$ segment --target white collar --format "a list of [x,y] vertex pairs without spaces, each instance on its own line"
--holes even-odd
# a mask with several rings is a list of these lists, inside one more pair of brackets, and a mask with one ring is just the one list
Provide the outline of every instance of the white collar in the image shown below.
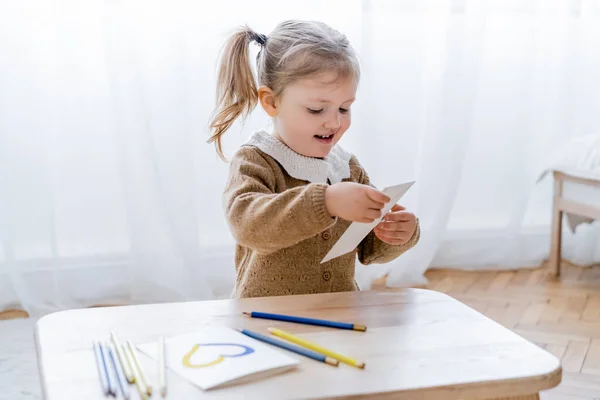
[[244,145],[256,147],[279,162],[289,175],[297,179],[308,181],[312,183],[325,183],[329,180],[332,185],[341,181],[350,177],[350,168],[349,164],[352,154],[347,152],[337,145],[333,147],[329,154],[323,159],[304,156],[294,151],[274,136],[264,130],[258,130],[252,136]]

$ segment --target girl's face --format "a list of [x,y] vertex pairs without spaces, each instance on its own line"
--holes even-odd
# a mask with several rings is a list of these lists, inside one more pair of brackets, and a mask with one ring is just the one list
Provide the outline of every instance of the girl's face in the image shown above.
[[357,88],[357,83],[353,78],[343,79],[336,79],[337,75],[332,72],[325,72],[314,77],[303,79],[287,86],[278,100],[276,117],[274,118],[275,136],[293,150],[298,153],[308,157],[325,158],[351,125],[351,115],[350,108],[355,99]]

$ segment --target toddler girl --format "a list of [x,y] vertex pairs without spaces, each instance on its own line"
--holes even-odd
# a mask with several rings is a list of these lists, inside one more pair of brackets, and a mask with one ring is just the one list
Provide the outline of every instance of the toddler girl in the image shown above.
[[[322,23],[309,21],[287,21],[278,25],[268,37],[246,27],[234,33],[225,46],[218,71],[217,104],[211,124],[212,133],[211,140],[222,158],[221,138],[236,119],[250,113],[258,103],[273,120],[272,129],[257,131],[233,156],[224,196],[224,204],[227,220],[236,242],[235,263],[237,275],[234,297],[289,295],[360,290],[354,278],[356,256],[362,264],[390,262],[415,245],[419,239],[420,231],[417,217],[396,204],[385,218],[360,244],[355,251],[320,264],[321,260],[352,222],[371,222],[380,217],[382,207],[391,199],[371,185],[367,174],[354,155],[336,145],[351,124],[351,106],[355,99],[360,73],[358,58],[345,36]],[[261,48],[257,57],[257,83],[249,59],[249,44],[255,41]]]

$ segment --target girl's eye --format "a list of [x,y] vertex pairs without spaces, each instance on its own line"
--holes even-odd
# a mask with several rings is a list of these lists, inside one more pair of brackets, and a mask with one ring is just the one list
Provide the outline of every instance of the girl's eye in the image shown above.
[[316,110],[308,108],[309,109],[307,109],[309,113],[314,114],[319,114],[323,111],[322,109]]
[[344,114],[348,113],[349,111],[349,109],[340,108],[339,111]]

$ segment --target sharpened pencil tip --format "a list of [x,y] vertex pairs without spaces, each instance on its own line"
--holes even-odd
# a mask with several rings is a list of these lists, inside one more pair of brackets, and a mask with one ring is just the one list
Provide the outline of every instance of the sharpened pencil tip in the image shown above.
[[326,357],[325,359],[325,363],[326,363],[333,366],[337,366],[339,365],[339,361],[331,357]]
[[244,315],[249,315],[252,313],[248,312],[243,312]]

